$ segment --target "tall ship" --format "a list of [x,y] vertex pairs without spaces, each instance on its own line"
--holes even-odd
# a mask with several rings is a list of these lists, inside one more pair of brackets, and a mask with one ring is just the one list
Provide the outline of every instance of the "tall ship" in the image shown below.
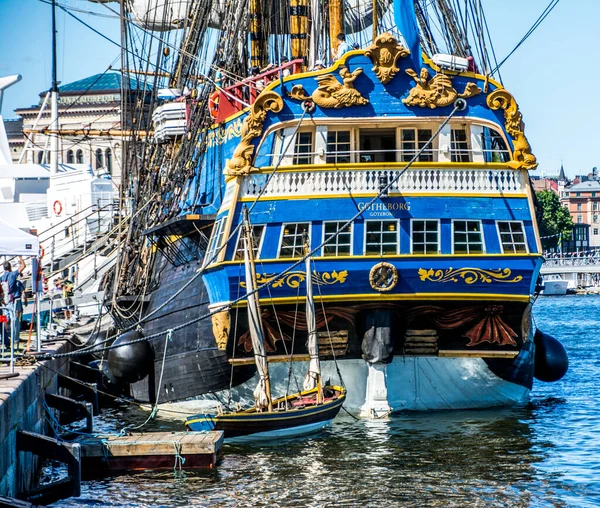
[[[176,2],[178,9],[135,10],[123,17],[123,41],[139,41],[130,31],[142,32],[148,56],[155,51],[159,59],[152,72],[132,69],[140,53],[127,49],[123,68],[147,77],[156,91],[149,103],[123,108],[123,114],[138,116],[139,131],[129,141],[122,194],[132,213],[129,228],[115,271],[107,282],[107,305],[121,335],[108,353],[108,374],[140,400],[167,402],[246,385],[255,373],[247,305],[241,218],[249,218],[256,271],[255,282],[269,363],[295,364],[310,361],[305,305],[307,280],[312,282],[323,379],[341,380],[347,390],[346,407],[371,417],[396,411],[472,408],[517,404],[526,401],[535,377],[556,381],[566,369],[564,351],[557,345],[558,366],[546,365],[541,354],[557,343],[533,328],[531,313],[543,258],[529,173],[537,167],[516,99],[494,76],[497,69],[485,50],[490,44],[480,2],[466,2],[463,10],[443,0],[346,5],[295,0],[281,5],[255,0],[218,7],[196,1]],[[272,382],[286,385],[287,367],[271,371]],[[433,23],[443,26],[441,42],[433,40]],[[176,26],[178,41],[164,35]],[[458,20],[473,15],[473,23]]]

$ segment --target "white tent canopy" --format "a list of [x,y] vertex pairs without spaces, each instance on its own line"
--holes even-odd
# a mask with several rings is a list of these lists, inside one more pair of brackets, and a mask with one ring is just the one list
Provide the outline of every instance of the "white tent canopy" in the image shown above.
[[39,241],[38,237],[29,234],[0,220],[0,255],[7,256],[37,256],[39,252]]

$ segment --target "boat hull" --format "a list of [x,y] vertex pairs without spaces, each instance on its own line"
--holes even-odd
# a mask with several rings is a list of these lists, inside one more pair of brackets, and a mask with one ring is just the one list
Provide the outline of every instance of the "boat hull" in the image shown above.
[[[143,322],[143,336],[149,336],[161,332],[165,335],[150,341],[153,355],[153,367],[148,375],[139,381],[129,385],[130,396],[141,402],[167,402],[181,400],[207,393],[227,389],[232,382],[236,385],[250,378],[255,371],[254,366],[246,366],[233,371],[226,352],[218,349],[213,334],[211,320],[207,319],[194,322],[198,316],[208,313],[208,299],[202,277],[198,277],[178,295],[172,298],[198,271],[198,263],[194,262],[176,268],[166,262],[162,271],[159,287],[148,295],[149,302],[144,310],[144,316],[152,315]],[[171,340],[167,340],[168,330],[191,322],[191,324],[173,332]],[[164,308],[153,314],[163,303],[173,298]],[[123,327],[132,323],[122,323]]]
[[261,440],[302,435],[318,431],[328,426],[337,415],[342,407],[347,396],[343,391],[334,399],[325,401],[324,403],[286,411],[261,412],[249,411],[230,413],[219,415],[198,415],[188,418],[186,425],[191,431],[204,431],[209,428],[223,431],[226,439],[248,436]]
[[[347,391],[344,407],[354,413],[366,417],[380,417],[385,414],[406,411],[424,411],[477,409],[519,405],[527,402],[533,381],[535,348],[532,340],[528,342],[515,359],[492,360],[480,358],[471,358],[395,355],[389,364],[370,364],[362,359],[338,359],[337,364],[332,360],[321,360],[322,377],[323,381],[343,384]],[[274,394],[285,392],[288,381],[289,363],[276,363],[270,365],[270,375]],[[233,399],[248,400],[256,383],[256,377],[233,390]],[[307,368],[308,362],[294,362],[292,384],[294,378],[301,379]],[[338,369],[343,379],[339,380]]]

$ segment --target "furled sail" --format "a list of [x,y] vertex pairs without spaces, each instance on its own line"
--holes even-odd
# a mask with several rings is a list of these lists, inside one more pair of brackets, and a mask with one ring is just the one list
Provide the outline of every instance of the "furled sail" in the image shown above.
[[308,334],[308,351],[310,356],[310,360],[308,370],[303,382],[303,390],[311,390],[318,386],[321,373],[320,368],[317,331],[316,326],[316,319],[313,296],[312,285],[312,277],[310,265],[310,256],[305,259],[306,273],[306,318]]
[[270,404],[269,381],[268,364],[264,344],[264,335],[257,294],[254,293],[255,287],[255,278],[252,255],[253,256],[251,241],[250,225],[246,219],[244,222],[244,259],[248,308],[248,324],[252,342],[256,367],[259,375],[259,381],[254,391],[255,404],[258,409],[268,408]]
[[[193,0],[129,0],[126,5],[131,13],[134,22],[139,25],[148,30],[157,31],[166,31],[181,28],[190,10]],[[89,0],[90,2],[99,3],[106,3],[117,2],[120,0]]]

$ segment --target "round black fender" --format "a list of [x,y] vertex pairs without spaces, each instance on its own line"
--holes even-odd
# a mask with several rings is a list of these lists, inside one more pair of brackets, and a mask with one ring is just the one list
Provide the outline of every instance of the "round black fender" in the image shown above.
[[534,339],[536,348],[535,355],[535,364],[534,375],[536,379],[546,382],[552,382],[560,380],[566,373],[569,365],[567,352],[559,340],[542,332],[538,329],[535,334]]
[[150,372],[154,364],[154,358],[153,351],[147,340],[140,340],[143,336],[141,332],[135,330],[124,333],[114,341],[113,346],[122,345],[119,347],[109,350],[107,359],[109,368],[115,380],[119,382],[134,383],[146,377]]
[[96,359],[100,359],[104,356],[104,352],[103,348],[108,346],[114,341],[110,339],[116,335],[116,331],[114,328],[110,328],[111,329],[97,331],[91,334],[85,346],[87,348],[92,348],[96,349],[90,354]]

